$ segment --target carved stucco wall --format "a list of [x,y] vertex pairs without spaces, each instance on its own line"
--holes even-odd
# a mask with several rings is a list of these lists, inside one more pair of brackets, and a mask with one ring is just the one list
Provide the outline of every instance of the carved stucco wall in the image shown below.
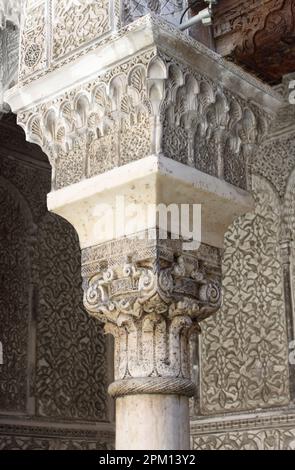
[[[102,448],[112,446],[112,430],[101,429],[100,423],[108,423],[112,417],[106,390],[109,376],[106,341],[99,323],[87,315],[82,306],[81,277],[81,256],[76,232],[67,222],[53,214],[48,213],[46,207],[46,195],[50,188],[50,171],[47,163],[40,158],[40,151],[34,146],[25,143],[23,133],[15,124],[12,116],[6,116],[1,123],[0,150],[0,276],[1,282],[0,305],[0,340],[3,345],[3,363],[0,367],[0,448]],[[70,426],[84,422],[76,430]],[[34,159],[38,153],[39,160]]]
[[30,0],[24,0],[25,13],[22,28],[22,34],[20,60],[20,72],[19,77],[21,81],[26,83],[34,80],[48,71],[56,69],[92,49],[113,39],[118,33],[119,29],[136,19],[151,12],[159,14],[172,23],[179,24],[179,19],[186,4],[186,0],[154,0],[146,2],[142,0]]
[[193,447],[202,450],[295,450],[295,428],[288,428],[277,429],[269,429],[241,431],[232,431],[224,433],[217,433],[196,437],[193,440]]
[[204,327],[204,333],[201,339],[202,356],[201,373],[201,406],[204,413],[213,413],[227,411],[248,410],[288,404],[289,400],[287,334],[286,329],[279,241],[280,233],[280,206],[278,198],[269,184],[263,178],[253,176],[253,188],[256,205],[255,213],[244,216],[236,220],[226,236],[225,248],[223,260],[223,271],[224,305],[217,316],[207,321]]
[[29,294],[29,281],[30,265],[28,253],[28,233],[31,223],[29,210],[16,188],[0,175],[0,205],[1,209],[0,250],[1,263],[0,274],[1,285],[0,294],[0,310],[1,314],[0,331],[0,336],[3,347],[4,360],[1,368],[0,391],[0,409],[10,411],[24,412],[26,408],[27,353]]
[[[295,167],[294,133],[267,142],[259,148],[253,170],[253,194],[256,205],[255,212],[237,219],[226,235],[223,260],[224,292],[224,304],[218,315],[207,320],[203,326],[203,334],[200,338],[200,397],[195,402],[194,414],[200,413],[204,416],[192,419],[192,444],[195,449],[295,449],[295,416],[292,403],[294,393],[293,389],[294,369],[288,360],[290,342],[294,337],[294,310],[287,287],[289,272],[293,275],[290,279],[291,289],[294,295],[294,232],[295,227],[294,206],[294,174],[291,170]],[[289,232],[291,257],[283,261],[282,243],[286,237]]]
[[39,225],[39,263],[40,269],[38,322],[37,327],[37,350],[36,393],[38,398],[37,413],[41,416],[86,419],[108,421],[107,397],[105,384],[107,376],[105,342],[100,324],[88,316],[82,307],[81,274],[81,258],[77,234],[66,221],[48,213],[44,217]]

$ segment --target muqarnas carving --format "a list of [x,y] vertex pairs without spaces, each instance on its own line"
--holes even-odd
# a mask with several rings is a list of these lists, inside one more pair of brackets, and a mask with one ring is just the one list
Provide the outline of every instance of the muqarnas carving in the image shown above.
[[154,48],[144,54],[136,56],[131,60],[110,70],[96,80],[60,95],[55,100],[36,107],[19,115],[18,122],[25,129],[28,140],[38,143],[48,155],[53,168],[53,188],[58,189],[146,156],[163,153],[168,157],[225,180],[244,189],[248,187],[248,166],[256,146],[266,134],[268,123],[266,117],[255,105],[246,104],[244,100],[234,95],[188,67],[165,56],[159,57]]

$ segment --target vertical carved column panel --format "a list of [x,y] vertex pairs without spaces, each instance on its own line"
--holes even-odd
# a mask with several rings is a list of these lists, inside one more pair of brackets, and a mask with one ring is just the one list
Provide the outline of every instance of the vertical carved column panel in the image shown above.
[[[295,419],[293,410],[294,396],[294,365],[289,361],[292,357],[291,342],[294,338],[294,223],[295,219],[294,204],[294,171],[295,163],[294,140],[294,110],[286,105],[278,114],[274,123],[271,137],[257,149],[256,159],[252,161],[252,170],[256,175],[253,181],[253,189],[256,201],[256,213],[242,218],[228,232],[224,257],[224,275],[225,279],[224,302],[220,317],[208,321],[204,332],[201,365],[206,365],[206,359],[212,357],[212,380],[206,382],[202,389],[202,417],[192,421],[193,447],[200,449],[294,449]],[[219,372],[213,365],[213,357],[218,358]],[[218,415],[223,405],[227,411],[222,418]],[[237,312],[244,312],[243,323]],[[264,361],[260,359],[265,350]],[[270,344],[268,353],[265,344]],[[256,390],[258,401],[253,394]],[[231,368],[225,367],[231,362]],[[220,388],[220,393],[215,393]]]
[[77,235],[72,226],[63,219],[53,214],[46,214],[39,226],[39,306],[37,328],[37,364],[36,379],[37,415],[45,417],[54,417],[72,419],[82,419],[107,421],[109,418],[107,406],[107,362],[105,341],[100,324],[89,317],[82,306],[81,267],[81,257]]
[[27,359],[29,316],[29,302],[30,294],[29,290],[31,273],[30,264],[30,231],[32,227],[32,216],[29,208],[18,190],[7,180],[0,176],[0,260],[0,279],[1,283],[0,296],[0,311],[1,315],[0,330],[0,340],[3,346],[3,363],[0,367],[0,411],[25,413],[27,405],[27,380],[28,366]]
[[289,392],[287,344],[282,271],[279,242],[280,238],[280,204],[275,192],[263,178],[253,176],[253,187],[256,203],[255,213],[237,219],[226,236],[223,263],[224,304],[219,315],[206,321],[203,330],[201,353],[201,406],[203,413],[210,414],[227,411],[251,410],[289,404]]

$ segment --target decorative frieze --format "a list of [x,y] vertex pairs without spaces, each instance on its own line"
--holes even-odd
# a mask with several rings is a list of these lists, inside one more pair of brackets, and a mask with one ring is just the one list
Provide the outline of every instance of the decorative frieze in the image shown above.
[[252,430],[241,432],[220,433],[193,437],[192,444],[193,449],[198,450],[249,450],[253,451],[260,450],[295,450],[295,428],[287,428],[285,429],[274,429],[254,431]]
[[[39,73],[46,72],[55,67],[59,67],[69,60],[74,60],[76,55],[83,54],[83,50],[101,45],[113,39],[124,26],[128,25],[137,19],[149,13],[163,15],[165,19],[173,23],[178,24],[181,16],[187,4],[185,0],[170,1],[159,0],[153,1],[113,0],[25,0],[25,20],[23,24],[21,44],[20,81],[26,81],[35,80]],[[10,0],[10,4],[17,4],[17,0]],[[11,7],[7,7],[5,11],[14,11]]]
[[[47,211],[46,195],[50,190],[50,168],[46,157],[37,147],[25,142],[23,132],[16,124],[14,115],[6,114],[0,122],[0,252],[1,256],[0,271],[1,288],[0,297],[0,340],[2,344],[3,360],[0,366],[0,449],[92,449],[111,447],[113,442],[112,426],[107,424],[112,420],[112,410],[107,393],[112,368],[108,344],[100,324],[89,316],[83,308],[81,278],[81,254],[76,232],[66,221]],[[23,423],[12,417],[25,416]],[[83,431],[86,422],[90,432]]]
[[66,424],[59,423],[58,426],[51,422],[41,421],[33,423],[15,420],[10,420],[10,422],[2,422],[0,425],[0,449],[3,450],[108,450],[113,449],[114,435],[111,428],[107,428],[102,425],[101,429],[85,424],[79,428]]
[[294,414],[283,413],[275,410],[272,412],[262,413],[260,412],[249,415],[243,415],[231,416],[226,418],[219,416],[214,420],[205,418],[191,423],[191,434],[192,448],[199,450],[295,450],[295,418]]
[[257,158],[253,160],[252,171],[257,174],[259,174],[267,179],[274,187],[281,198],[284,197],[287,187],[290,174],[295,167],[295,146],[294,127],[293,129],[293,133],[288,133],[287,135],[277,136],[267,141],[260,146],[257,151]]
[[154,48],[112,68],[95,80],[71,89],[49,101],[18,114],[18,122],[25,130],[28,140],[39,144],[48,155],[53,168],[53,188],[58,189],[149,155],[164,153],[168,157],[217,177],[243,189],[247,189],[248,167],[253,151],[267,133],[268,117],[256,106],[244,100],[191,67]]

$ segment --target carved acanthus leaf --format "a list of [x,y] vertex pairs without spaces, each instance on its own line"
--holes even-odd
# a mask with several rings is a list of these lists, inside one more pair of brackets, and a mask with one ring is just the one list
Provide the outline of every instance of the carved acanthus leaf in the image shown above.
[[[115,376],[117,381],[149,377],[170,377],[189,381],[182,384],[189,394],[193,388],[190,380],[189,351],[189,337],[194,330],[200,331],[199,322],[216,312],[221,304],[220,272],[218,267],[205,262],[200,254],[182,254],[164,244],[155,245],[151,252],[142,242],[129,241],[128,252],[124,251],[124,239],[112,243],[114,251],[121,252],[120,257],[115,254],[98,259],[93,249],[87,249],[82,258],[87,255],[88,262],[83,265],[82,271],[84,279],[84,304],[89,314],[104,322],[106,331],[115,337]],[[119,384],[112,393],[116,394],[126,392],[126,385]],[[146,384],[148,391],[160,386],[158,382]],[[137,383],[129,383],[130,387],[142,387]],[[133,258],[127,253],[133,249]],[[107,243],[104,252],[108,251]]]

